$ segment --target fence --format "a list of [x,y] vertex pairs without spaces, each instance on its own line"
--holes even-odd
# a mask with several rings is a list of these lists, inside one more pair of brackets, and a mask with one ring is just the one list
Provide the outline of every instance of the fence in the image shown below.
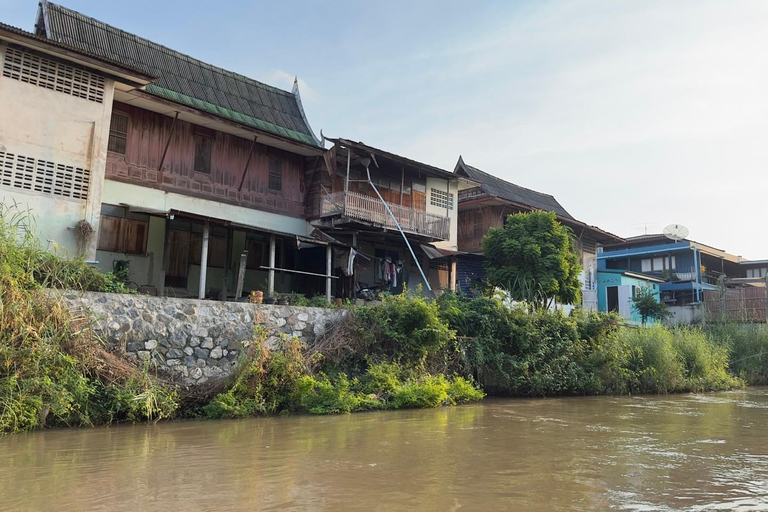
[[[338,192],[323,196],[321,207],[321,217],[340,215],[351,219],[369,222],[376,225],[392,229],[398,228],[383,204],[378,198],[351,192],[346,193]],[[430,236],[439,239],[449,239],[450,218],[395,204],[387,203],[392,212],[404,231]]]
[[706,319],[710,321],[766,322],[768,303],[768,287],[750,287],[748,288],[725,289],[717,291],[704,291],[702,300]]

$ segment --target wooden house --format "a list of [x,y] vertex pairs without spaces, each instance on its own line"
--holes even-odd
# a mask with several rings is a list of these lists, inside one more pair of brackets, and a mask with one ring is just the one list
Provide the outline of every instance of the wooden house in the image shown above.
[[282,90],[206,63],[61,6],[42,1],[36,28],[38,37],[137,69],[153,79],[142,87],[117,87],[108,105],[110,123],[104,127],[105,165],[99,214],[92,222],[99,235],[92,256],[104,270],[127,267],[132,282],[159,293],[204,297],[231,297],[239,280],[245,290],[316,293],[330,294],[330,247],[328,241],[311,238],[305,208],[307,194],[306,177],[324,165],[322,144],[315,136],[305,116],[296,83],[292,91]]
[[582,285],[583,307],[590,310],[597,310],[597,249],[598,245],[621,242],[622,238],[577,220],[552,196],[522,187],[499,178],[469,165],[460,157],[454,170],[455,175],[475,181],[477,185],[460,191],[458,197],[459,214],[457,235],[458,249],[462,254],[458,258],[457,277],[459,285],[464,292],[469,293],[475,284],[485,282],[485,274],[482,259],[482,239],[491,227],[502,227],[506,217],[514,213],[534,211],[549,211],[555,213],[558,221],[572,230],[583,271],[581,278]]
[[[356,283],[399,293],[404,284],[412,289],[419,285],[427,286],[436,291],[455,288],[455,262],[459,184],[468,181],[450,172],[348,139],[329,139],[334,145],[326,156],[326,171],[317,170],[307,180],[309,192],[307,211],[312,225],[358,253],[356,265],[346,268],[340,277],[347,277],[341,296],[353,297]],[[383,271],[386,266],[395,267],[394,275]],[[427,279],[425,284],[419,266]]]

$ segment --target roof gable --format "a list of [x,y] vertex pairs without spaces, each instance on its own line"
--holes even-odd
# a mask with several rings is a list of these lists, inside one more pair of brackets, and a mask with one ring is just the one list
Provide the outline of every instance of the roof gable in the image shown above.
[[560,217],[575,220],[557,201],[552,195],[545,194],[513,184],[466,164],[460,156],[454,172],[478,182],[480,186],[488,195],[531,207],[532,209],[555,212]]
[[306,119],[296,86],[293,92],[284,91],[230,71],[214,66],[58,5],[42,1],[42,23],[38,23],[38,31],[53,41],[66,44],[93,54],[114,60],[159,78],[147,87],[145,92],[173,101],[261,130],[295,141],[315,146],[320,145]]

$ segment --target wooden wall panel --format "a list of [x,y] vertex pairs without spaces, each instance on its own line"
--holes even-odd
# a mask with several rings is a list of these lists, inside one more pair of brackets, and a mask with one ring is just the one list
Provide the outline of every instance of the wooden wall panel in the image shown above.
[[[248,167],[242,189],[238,190],[252,142],[232,135],[203,129],[185,121],[177,121],[162,169],[158,169],[173,123],[172,118],[117,102],[113,108],[129,115],[126,155],[108,153],[106,178],[237,205],[279,213],[301,218],[305,216],[304,201],[305,157],[256,143]],[[211,172],[207,174],[194,171],[195,136],[202,132],[212,137]],[[268,172],[270,157],[283,161],[282,192],[268,190]]]

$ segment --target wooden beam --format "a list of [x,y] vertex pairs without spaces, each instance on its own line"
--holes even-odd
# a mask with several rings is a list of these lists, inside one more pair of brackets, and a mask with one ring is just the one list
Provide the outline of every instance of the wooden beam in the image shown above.
[[241,192],[244,181],[248,171],[249,165],[251,161],[257,138],[255,135],[251,144],[247,159],[238,188],[238,192]]
[[[162,172],[163,165],[169,148],[169,146],[173,136],[179,115],[179,111],[176,111],[166,143],[164,149],[158,168],[158,178]],[[162,186],[162,178],[160,182]]]
[[247,262],[248,250],[241,252],[240,259],[240,263],[238,275],[236,292],[236,296],[235,300],[238,301],[242,294],[245,274]]

